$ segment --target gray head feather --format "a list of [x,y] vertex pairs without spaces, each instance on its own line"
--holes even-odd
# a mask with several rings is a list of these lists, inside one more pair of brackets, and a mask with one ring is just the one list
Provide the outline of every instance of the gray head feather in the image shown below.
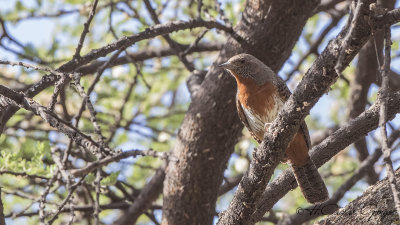
[[257,84],[261,85],[267,82],[271,82],[276,83],[277,78],[275,73],[267,66],[262,62],[255,57],[251,55],[247,54],[239,54],[232,57],[225,63],[220,65],[222,67],[228,70],[233,74],[236,74],[237,76],[241,76],[245,78],[253,78]]

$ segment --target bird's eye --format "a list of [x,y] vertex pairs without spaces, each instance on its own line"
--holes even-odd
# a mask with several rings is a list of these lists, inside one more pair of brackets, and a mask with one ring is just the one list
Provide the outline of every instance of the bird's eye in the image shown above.
[[245,60],[241,60],[240,63],[243,64],[245,63]]

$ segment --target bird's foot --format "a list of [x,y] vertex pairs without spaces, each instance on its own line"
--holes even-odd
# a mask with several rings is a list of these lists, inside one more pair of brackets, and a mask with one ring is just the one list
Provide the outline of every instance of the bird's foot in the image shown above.
[[269,128],[272,123],[265,123],[264,125],[264,129],[266,132],[269,131]]

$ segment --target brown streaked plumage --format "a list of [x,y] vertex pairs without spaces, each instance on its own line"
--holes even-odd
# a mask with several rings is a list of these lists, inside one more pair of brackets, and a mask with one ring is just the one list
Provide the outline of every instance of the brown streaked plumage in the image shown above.
[[[290,97],[290,92],[286,85],[270,68],[253,56],[245,53],[234,56],[221,66],[229,71],[237,81],[237,92],[236,103],[239,117],[257,142],[261,142],[268,126],[277,116],[284,103]],[[328,193],[325,185],[314,164],[308,154],[310,146],[310,141],[308,129],[304,121],[303,121],[298,131],[290,143],[285,152],[286,158],[290,161],[297,181],[306,199],[312,203],[325,201],[328,197]]]

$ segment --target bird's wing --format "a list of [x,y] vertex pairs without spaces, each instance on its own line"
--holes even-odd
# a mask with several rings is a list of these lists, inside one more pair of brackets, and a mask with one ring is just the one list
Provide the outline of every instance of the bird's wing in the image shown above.
[[249,131],[252,137],[259,143],[262,141],[256,136],[253,132],[250,126],[245,113],[241,104],[238,98],[236,98],[236,104],[239,117],[242,122],[246,127]]
[[311,147],[310,135],[309,134],[308,128],[304,120],[303,121],[300,125],[300,129],[299,130],[301,129],[306,141],[306,143],[308,147],[309,150]]
[[[278,81],[277,79],[278,86],[277,84],[279,96],[281,96],[283,101],[286,102],[290,96],[291,94],[290,90],[289,89],[283,80],[278,76]],[[311,143],[308,129],[306,124],[304,120],[303,121],[300,125],[299,131],[300,130],[301,130],[305,138],[307,145],[310,150],[311,146]]]

